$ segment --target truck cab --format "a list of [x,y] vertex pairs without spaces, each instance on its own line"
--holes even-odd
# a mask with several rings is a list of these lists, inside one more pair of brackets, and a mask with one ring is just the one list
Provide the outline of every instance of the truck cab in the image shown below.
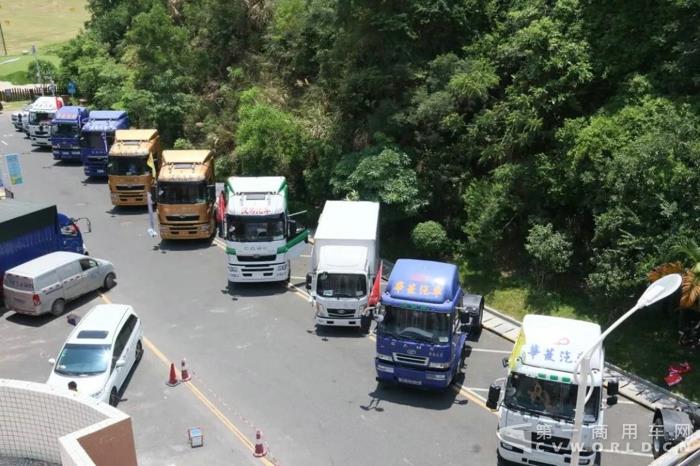
[[216,231],[216,199],[214,161],[213,154],[208,150],[167,150],[162,153],[163,163],[158,173],[157,188],[158,216],[161,237],[166,240],[191,239],[201,239],[212,238]]
[[399,259],[394,266],[376,312],[377,329],[375,366],[379,383],[397,383],[431,389],[444,389],[449,387],[463,365],[463,352],[466,340],[479,332],[484,299],[478,295],[470,299],[479,303],[475,309],[462,306],[464,293],[460,285],[457,267],[453,264],[413,259]]
[[314,245],[311,257],[311,268],[306,280],[306,286],[311,296],[315,323],[320,326],[349,326],[360,327],[364,333],[369,331],[371,321],[369,317],[368,300],[370,290],[374,281],[379,263],[379,203],[362,201],[326,201],[314,237]]
[[305,246],[304,242],[308,240],[309,230],[299,227],[287,210],[287,199],[288,189],[285,177],[230,177],[225,184],[224,202],[221,208],[224,213],[222,233],[225,237],[228,271],[228,279],[229,283],[252,282],[282,282],[287,283],[290,277],[290,259],[300,255]]
[[33,146],[47,147],[51,146],[52,121],[55,117],[56,113],[63,105],[63,101],[61,97],[47,96],[43,96],[36,99],[31,105],[29,111],[28,132]]
[[85,175],[89,177],[108,177],[107,168],[109,150],[114,141],[115,135],[115,131],[119,129],[127,129],[129,126],[129,118],[127,112],[123,111],[107,110],[94,110],[90,112],[88,120],[83,127],[80,139],[80,143],[81,159],[83,163]]
[[153,201],[156,201],[155,190],[157,171],[160,166],[162,155],[162,151],[158,129],[127,129],[129,130],[116,130],[114,143],[110,149],[108,159],[108,181],[112,204],[116,206],[145,206],[148,202],[147,193],[151,192]]
[[77,106],[62,106],[56,113],[54,118],[51,122],[51,144],[53,152],[53,159],[58,160],[81,161],[80,146],[80,139],[82,128],[89,116],[89,112],[85,107]]
[[[550,316],[526,315],[510,356],[503,361],[507,369],[506,378],[491,384],[487,404],[490,409],[498,409],[497,450],[499,459],[521,464],[544,464],[564,466],[571,464],[572,448],[570,441],[572,437],[577,391],[575,368],[581,355],[597,341],[601,334],[600,325],[593,323]],[[582,430],[582,445],[573,447],[580,449],[579,465],[600,465],[600,448],[594,448],[594,429],[604,426],[603,391],[604,352],[601,346],[592,354],[591,365],[592,376],[588,383],[590,396],[586,404]],[[614,398],[617,394],[617,384],[608,384],[608,396]]]

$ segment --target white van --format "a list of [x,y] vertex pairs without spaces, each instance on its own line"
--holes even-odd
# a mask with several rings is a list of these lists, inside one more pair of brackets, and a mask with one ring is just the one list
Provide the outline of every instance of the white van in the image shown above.
[[42,256],[8,270],[5,274],[3,287],[4,291],[5,307],[18,313],[36,315],[50,312],[55,315],[61,315],[64,311],[66,303],[99,288],[110,289],[116,284],[116,275],[112,264],[108,261],[90,257],[75,253],[59,251]]
[[143,354],[143,332],[140,320],[131,306],[120,304],[102,304],[94,307],[80,320],[65,342],[57,358],[48,360],[54,366],[46,383],[51,386],[69,390],[69,384],[74,384],[73,389],[80,393],[117,406],[124,383],[130,371],[140,360]]

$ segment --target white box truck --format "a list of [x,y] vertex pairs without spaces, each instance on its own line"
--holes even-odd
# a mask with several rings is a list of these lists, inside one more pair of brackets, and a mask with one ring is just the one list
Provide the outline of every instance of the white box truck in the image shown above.
[[368,333],[371,322],[368,307],[368,299],[379,265],[379,203],[363,201],[326,201],[314,237],[314,245],[311,258],[310,272],[306,278],[306,286],[311,296],[316,326],[355,326]]
[[[486,405],[492,409],[498,409],[497,446],[499,466],[507,461],[517,464],[542,464],[562,466],[571,465],[572,448],[578,448],[580,452],[579,465],[599,465],[602,446],[594,434],[604,427],[603,391],[604,351],[601,346],[593,354],[591,360],[591,376],[588,382],[590,397],[585,405],[581,445],[571,445],[577,392],[578,388],[574,371],[581,356],[597,341],[601,334],[600,326],[594,323],[549,316],[526,315],[510,356],[503,361],[507,371],[506,378],[491,385]],[[618,383],[612,379],[607,386],[608,404],[615,404],[617,397]]]

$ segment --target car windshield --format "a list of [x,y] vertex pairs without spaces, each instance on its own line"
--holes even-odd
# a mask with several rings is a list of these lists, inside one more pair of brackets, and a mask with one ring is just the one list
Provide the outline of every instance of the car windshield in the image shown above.
[[56,136],[65,137],[73,137],[78,135],[79,131],[78,125],[70,123],[55,123],[52,128],[52,134]]
[[40,112],[29,112],[29,124],[38,124],[47,122],[53,119],[55,115],[54,113]]
[[[573,420],[574,416],[578,386],[574,384],[539,379],[519,373],[512,373],[508,379],[505,393],[504,404],[511,409],[547,416],[553,418],[567,420]],[[598,415],[598,407],[600,403],[600,387],[596,387],[585,407],[584,422],[595,422]]]
[[84,147],[94,149],[101,149],[107,154],[114,140],[114,133],[96,132],[86,132],[88,133],[83,133],[80,142],[81,147]]
[[102,345],[66,344],[56,363],[55,372],[64,375],[78,376],[83,375],[93,375],[105,372],[109,366],[111,358],[110,345]]
[[318,275],[317,284],[317,294],[323,297],[344,298],[359,298],[365,296],[367,292],[367,287],[366,276],[359,274],[344,274],[322,273]]
[[202,181],[196,182],[158,182],[158,202],[162,204],[199,204],[207,202],[207,187],[206,182]]
[[146,157],[142,156],[125,157],[123,156],[110,156],[108,165],[109,175],[123,175],[132,176],[148,174],[150,170],[146,163]]
[[385,309],[383,319],[379,326],[379,333],[397,338],[445,344],[449,342],[451,324],[452,318],[451,314],[420,310],[415,310],[400,308],[386,305]]
[[246,216],[237,216],[227,215],[227,226],[228,224],[227,239],[230,241],[245,242],[260,242],[277,240],[281,240],[285,238],[284,229],[284,214],[276,215]]

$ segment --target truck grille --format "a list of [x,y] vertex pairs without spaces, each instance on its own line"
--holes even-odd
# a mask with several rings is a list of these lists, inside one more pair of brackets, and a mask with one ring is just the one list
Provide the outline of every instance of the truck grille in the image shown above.
[[[541,451],[545,451],[558,454],[572,454],[571,450],[569,447],[569,439],[549,435],[545,436],[537,432],[532,432],[531,435],[532,447]],[[587,454],[584,450],[582,453]]]
[[251,256],[245,256],[237,255],[236,258],[238,261],[245,262],[268,262],[273,261],[276,259],[276,255]]
[[119,191],[142,191],[145,189],[145,185],[117,185],[116,188]]
[[176,222],[180,221],[181,222],[189,221],[189,222],[193,221],[197,221],[199,219],[199,215],[195,214],[196,215],[174,215],[166,216],[167,221],[171,221]]
[[336,318],[354,318],[355,309],[330,309],[330,308],[326,310],[329,316],[329,317]]
[[394,353],[394,360],[399,363],[412,365],[419,366],[428,366],[428,358],[426,357],[404,354],[398,353]]

